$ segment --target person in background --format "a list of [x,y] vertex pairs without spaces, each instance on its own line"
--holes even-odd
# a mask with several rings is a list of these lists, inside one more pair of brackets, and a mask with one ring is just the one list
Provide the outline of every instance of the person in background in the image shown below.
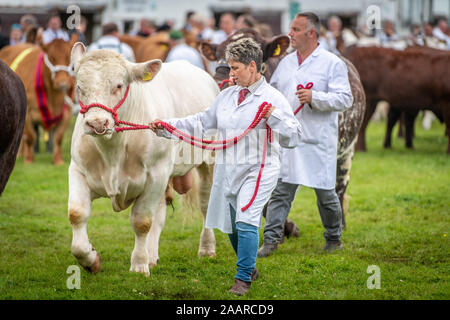
[[337,38],[341,35],[342,29],[342,23],[341,19],[337,16],[330,16],[327,22],[328,29],[329,30],[325,31],[324,36],[320,37],[319,41],[320,45],[321,46],[325,49],[337,55],[341,55],[340,54],[337,49]]
[[197,36],[197,40],[200,41],[211,41],[212,38],[214,33],[214,30],[209,27],[208,24],[208,18],[199,13],[196,13],[191,16],[192,29],[190,30],[195,33]]
[[155,23],[147,19],[141,19],[140,24],[140,28],[137,33],[137,36],[146,37],[150,36],[154,33],[156,32],[156,28]]
[[331,251],[344,248],[341,241],[342,227],[342,209],[335,190],[338,136],[338,112],[348,110],[354,102],[348,78],[348,70],[343,60],[319,46],[320,20],[313,12],[298,13],[291,24],[289,35],[294,52],[290,53],[281,60],[271,78],[270,83],[286,97],[302,128],[302,134],[299,145],[292,149],[282,149],[281,158],[281,170],[277,185],[267,205],[266,220],[262,245],[258,252],[258,257],[266,257],[276,250],[281,239],[284,226],[299,186],[306,186],[314,189],[316,196],[319,213],[324,227],[325,251]]
[[0,49],[1,49],[6,46],[9,45],[9,37],[1,32],[1,26],[2,22],[0,17]]
[[22,41],[22,34],[21,25],[16,23],[12,25],[9,38],[9,45],[13,45],[20,44]]
[[125,43],[120,42],[119,37],[119,32],[117,24],[113,23],[108,23],[102,26],[102,37],[97,41],[93,43],[88,47],[88,51],[100,49],[107,49],[115,51],[123,55],[127,60],[131,62],[135,62],[135,58],[134,53],[131,47]]
[[72,36],[72,34],[76,33],[78,36],[78,41],[83,43],[86,47],[87,43],[85,33],[87,26],[87,20],[84,16],[80,16],[80,22],[78,26],[74,29],[69,30],[69,38],[73,37]]
[[386,45],[387,44],[392,41],[396,41],[399,40],[398,35],[397,35],[395,30],[395,26],[393,22],[389,20],[385,20],[383,24],[383,28],[381,32],[378,35],[378,37],[382,46]]
[[410,27],[410,33],[408,36],[408,41],[413,45],[419,45],[423,46],[424,44],[423,40],[424,36],[424,35],[420,26],[421,25],[416,24],[412,24]]
[[[258,125],[248,133],[248,139],[238,140],[236,158],[248,161],[234,161],[235,157],[230,157],[229,149],[216,151],[216,158],[225,155],[225,163],[215,162],[212,187],[205,223],[206,228],[216,228],[227,234],[237,258],[237,270],[233,287],[228,292],[237,295],[244,295],[249,291],[252,281],[256,280],[259,274],[256,268],[256,262],[259,238],[258,231],[261,225],[262,210],[275,186],[280,170],[280,147],[293,148],[298,144],[302,133],[301,127],[295,118],[285,97],[266,82],[265,77],[261,75],[261,67],[263,60],[263,53],[259,44],[251,38],[242,38],[227,45],[225,52],[225,56],[230,66],[230,76],[236,84],[222,91],[215,99],[211,106],[204,111],[184,118],[173,118],[165,121],[176,128],[192,135],[198,132],[205,134],[210,130],[217,129],[219,133],[218,139],[230,138],[248,127],[263,102],[267,102],[271,104]],[[278,138],[271,139],[269,151],[265,153],[266,159],[262,168],[262,155],[267,138],[257,139],[263,135],[267,137],[266,125],[278,134]],[[166,138],[174,138],[162,126],[157,118],[148,125],[159,136]],[[264,168],[258,185],[256,173]]]
[[204,65],[200,53],[195,49],[185,43],[184,38],[183,32],[178,30],[172,30],[169,35],[172,49],[170,51],[166,59],[166,62],[169,62],[177,60],[184,60],[204,70]]
[[50,43],[51,42],[55,39],[62,39],[66,41],[69,41],[69,37],[67,33],[61,29],[62,23],[59,15],[55,13],[50,15],[50,17],[48,21],[47,28],[42,34],[42,39],[44,44]]
[[274,36],[272,28],[268,23],[258,23],[255,28],[260,34],[263,38],[270,39]]
[[170,19],[166,19],[158,28],[157,26],[156,32],[170,32],[172,30],[174,25],[174,21]]
[[[38,28],[37,20],[35,16],[30,14],[26,14],[20,18],[20,22],[22,33],[22,37],[21,41],[22,43],[27,42],[27,34],[30,30],[34,28]],[[42,29],[38,32],[42,33]]]
[[433,27],[431,23],[427,22],[423,25],[424,38],[423,36],[423,45],[433,48],[438,49],[445,50],[447,45],[434,36],[433,31]]
[[447,49],[450,49],[450,38],[447,33],[449,32],[449,27],[446,19],[445,18],[441,18],[437,21],[436,25],[433,30],[433,36],[439,40],[444,44],[445,44]]
[[236,30],[238,30],[244,28],[256,28],[258,24],[257,20],[254,18],[249,14],[241,14],[236,20],[236,27],[235,25]]
[[195,13],[195,11],[188,11],[186,14],[186,19],[185,24],[182,29],[185,32],[190,32],[192,28],[192,22],[191,18]]
[[232,13],[226,12],[221,15],[219,25],[219,30],[215,32],[211,40],[212,45],[213,44],[219,44],[226,40],[229,36],[235,32],[235,23],[236,25],[235,19]]

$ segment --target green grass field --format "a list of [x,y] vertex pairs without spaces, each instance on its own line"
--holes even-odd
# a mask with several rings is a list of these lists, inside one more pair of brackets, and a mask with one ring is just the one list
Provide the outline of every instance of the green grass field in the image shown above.
[[[109,199],[95,200],[88,229],[90,240],[102,257],[102,271],[94,276],[81,269],[81,289],[69,290],[66,286],[68,267],[77,263],[70,251],[72,232],[67,216],[68,181],[67,175],[70,158],[70,133],[64,141],[65,166],[57,167],[51,166],[51,155],[38,154],[34,165],[26,165],[19,159],[0,201],[0,299],[450,299],[449,235],[450,227],[450,156],[445,154],[447,143],[442,124],[434,123],[431,131],[424,131],[417,120],[416,127],[415,150],[406,150],[402,139],[394,137],[392,150],[384,150],[382,146],[385,124],[371,123],[368,129],[368,152],[355,154],[348,191],[350,206],[347,219],[347,230],[343,232],[344,251],[331,254],[323,253],[322,228],[313,190],[303,188],[297,195],[290,216],[301,228],[301,238],[287,240],[274,255],[257,261],[260,277],[253,285],[248,296],[238,298],[226,292],[232,286],[236,260],[227,236],[216,230],[217,257],[200,259],[196,256],[202,222],[199,214],[183,213],[178,207],[174,212],[169,208],[160,243],[160,264],[152,270],[149,277],[129,272],[131,254],[134,244],[134,235],[129,220],[129,211],[113,213]],[[366,283],[371,274],[367,273],[367,267],[376,264],[380,269],[380,289],[369,289]]]

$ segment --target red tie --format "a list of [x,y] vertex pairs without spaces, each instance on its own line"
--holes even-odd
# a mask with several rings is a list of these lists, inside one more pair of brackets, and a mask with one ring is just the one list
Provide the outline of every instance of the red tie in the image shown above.
[[297,55],[298,63],[298,65],[301,65],[302,61],[302,59],[298,51],[296,51]]
[[238,104],[239,105],[245,100],[246,96],[250,91],[246,88],[242,89],[239,93]]

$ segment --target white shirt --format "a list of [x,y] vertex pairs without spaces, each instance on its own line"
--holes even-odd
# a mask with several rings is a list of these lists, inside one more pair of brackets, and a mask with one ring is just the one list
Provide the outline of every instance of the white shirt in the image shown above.
[[306,86],[308,82],[313,82],[312,93],[312,102],[310,107],[307,103],[296,115],[302,129],[302,135],[299,146],[293,149],[282,149],[282,165],[280,176],[283,182],[302,185],[314,188],[330,190],[335,188],[336,178],[337,145],[338,139],[338,111],[344,111],[352,106],[353,98],[348,78],[348,71],[344,62],[337,56],[323,49],[318,46],[299,66],[296,51],[291,53],[281,60],[271,79],[271,84],[282,92],[290,103],[294,111],[301,105],[295,92],[298,84]]
[[131,62],[135,62],[135,58],[134,53],[131,47],[125,43],[120,42],[120,41],[117,37],[109,35],[102,36],[98,41],[93,43],[88,47],[88,51],[100,49],[107,49],[115,51],[123,55],[125,59]]
[[43,43],[46,44],[51,42],[56,39],[63,39],[64,41],[68,41],[70,40],[68,34],[64,31],[61,29],[57,29],[59,30],[55,31],[49,28],[47,28],[44,32],[43,30],[42,37]]
[[447,49],[450,49],[450,37],[443,32],[439,27],[435,27],[433,30],[433,36],[441,41],[446,44]]
[[168,62],[178,60],[185,60],[193,65],[198,67],[204,70],[204,67],[202,59],[200,53],[196,50],[188,45],[184,43],[177,45],[171,49],[167,57],[166,62]]
[[[217,228],[225,233],[232,233],[232,226],[229,205],[231,204],[236,211],[236,222],[244,222],[259,227],[261,227],[262,211],[276,185],[280,170],[280,146],[291,148],[298,144],[301,134],[301,128],[299,123],[295,118],[287,101],[282,94],[267,83],[263,76],[259,87],[247,95],[245,100],[238,106],[237,102],[241,86],[233,86],[222,91],[216,98],[211,106],[203,112],[185,118],[164,120],[178,129],[195,136],[211,136],[206,132],[210,129],[218,129],[218,140],[228,139],[240,135],[252,122],[260,105],[265,101],[276,107],[267,121],[263,119],[254,130],[250,131],[248,135],[234,146],[226,149],[216,151],[212,190],[210,196],[205,226],[207,228]],[[258,174],[260,169],[267,123],[273,131],[273,140],[268,144],[267,155],[257,195],[252,204],[245,212],[240,209],[248,204],[254,193]],[[166,130],[159,130],[157,134],[168,138],[173,137]]]

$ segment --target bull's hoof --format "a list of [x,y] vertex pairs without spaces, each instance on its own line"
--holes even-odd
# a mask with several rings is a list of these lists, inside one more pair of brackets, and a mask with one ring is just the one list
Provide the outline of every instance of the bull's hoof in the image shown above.
[[215,250],[207,249],[202,249],[198,251],[198,257],[200,258],[205,257],[209,257],[214,258],[216,255]]
[[148,277],[150,274],[149,269],[149,265],[145,264],[138,264],[136,265],[132,265],[130,268],[130,272],[134,272],[141,273]]
[[87,267],[88,266],[83,266],[84,269],[88,272],[92,274],[96,274],[100,271],[101,267],[101,262],[99,254],[97,252],[96,258],[94,262],[91,266]]
[[159,259],[158,257],[156,260],[152,259],[150,259],[150,261],[148,265],[150,269],[156,267],[158,265],[159,265],[160,260]]

